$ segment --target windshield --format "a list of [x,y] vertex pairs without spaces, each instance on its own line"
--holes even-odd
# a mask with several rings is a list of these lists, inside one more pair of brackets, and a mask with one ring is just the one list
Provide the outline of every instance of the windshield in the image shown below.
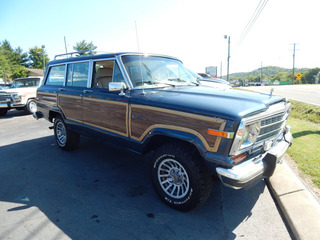
[[13,84],[9,87],[11,88],[17,88],[34,87],[38,87],[40,80],[37,78],[32,78],[28,79],[24,79],[18,80],[14,80]]
[[179,60],[172,59],[163,57],[145,56],[141,55],[142,56],[123,56],[122,60],[132,83],[133,87],[146,88],[164,86],[191,85],[197,84],[196,80],[192,76]]

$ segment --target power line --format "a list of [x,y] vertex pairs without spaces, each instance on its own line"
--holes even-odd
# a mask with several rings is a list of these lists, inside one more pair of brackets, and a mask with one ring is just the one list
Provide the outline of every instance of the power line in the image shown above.
[[240,45],[242,41],[243,41],[246,36],[250,31],[252,27],[255,23],[258,18],[265,7],[268,1],[269,0],[260,0],[260,1],[253,14],[243,31],[240,37],[240,41],[239,39],[238,45]]

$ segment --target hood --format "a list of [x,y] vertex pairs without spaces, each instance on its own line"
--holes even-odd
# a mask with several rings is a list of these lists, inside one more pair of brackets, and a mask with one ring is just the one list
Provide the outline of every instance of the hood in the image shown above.
[[230,90],[222,90],[211,88],[207,88],[199,86],[185,86],[187,87],[182,87],[159,89],[155,89],[133,90],[131,101],[132,104],[140,104],[158,107],[204,115],[233,120],[240,120],[244,117],[252,114],[264,111],[272,104],[283,100],[283,98],[266,94],[256,93],[245,91],[229,89]]

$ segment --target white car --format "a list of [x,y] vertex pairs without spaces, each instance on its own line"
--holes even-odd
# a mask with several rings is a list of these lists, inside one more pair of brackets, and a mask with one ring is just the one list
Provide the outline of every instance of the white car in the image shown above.
[[[2,96],[7,100],[0,103],[0,115],[5,115],[8,110],[14,108],[18,110],[25,110],[26,112],[33,113],[37,111],[37,106],[35,100],[37,88],[39,87],[43,77],[29,77],[25,78],[21,78],[15,79],[12,85],[7,89],[2,90],[2,95],[6,93],[6,97]],[[12,99],[9,103],[9,96]]]

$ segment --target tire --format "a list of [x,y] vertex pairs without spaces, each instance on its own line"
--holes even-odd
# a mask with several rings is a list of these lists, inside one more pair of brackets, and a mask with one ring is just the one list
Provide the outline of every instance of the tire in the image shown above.
[[31,113],[32,114],[37,111],[37,106],[35,100],[31,99],[30,101],[29,99],[25,107],[25,111],[28,113]]
[[65,123],[61,117],[62,116],[57,116],[54,121],[54,130],[55,140],[59,148],[60,148],[67,151],[76,149],[78,147],[80,139],[80,135],[77,133],[68,129]]
[[164,203],[173,208],[180,211],[189,211],[204,203],[209,196],[212,188],[212,177],[202,160],[199,154],[194,150],[190,150],[187,145],[179,144],[166,144],[156,150],[152,167],[151,168],[151,175],[154,188],[160,198]]
[[0,108],[0,116],[4,116],[7,112],[8,110],[5,108]]

